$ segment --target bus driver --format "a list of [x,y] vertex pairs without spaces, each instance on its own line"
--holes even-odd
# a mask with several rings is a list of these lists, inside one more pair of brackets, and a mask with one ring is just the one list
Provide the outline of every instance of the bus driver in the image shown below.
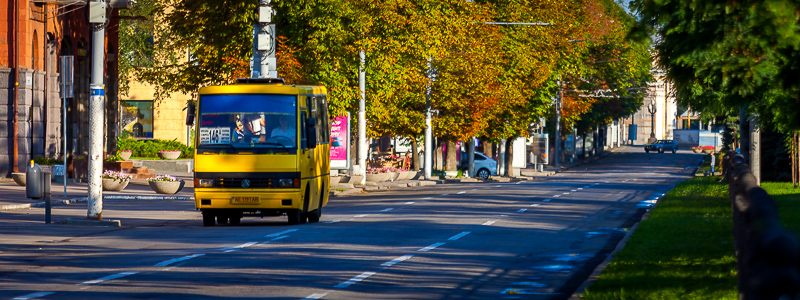
[[296,131],[293,127],[289,126],[285,116],[281,115],[278,120],[280,125],[272,130],[271,135],[272,138],[279,137],[285,137],[292,140],[292,144],[296,142]]

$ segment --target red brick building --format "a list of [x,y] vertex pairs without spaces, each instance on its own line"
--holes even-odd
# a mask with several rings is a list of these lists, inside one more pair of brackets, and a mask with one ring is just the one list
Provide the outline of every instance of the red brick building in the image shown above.
[[[0,19],[0,176],[8,176],[15,171],[24,172],[30,159],[39,156],[63,159],[63,141],[67,141],[67,157],[71,159],[88,154],[89,120],[89,90],[92,55],[92,26],[88,22],[88,6],[86,1],[34,0],[0,0]],[[105,42],[105,67],[106,123],[104,135],[106,139],[106,151],[113,150],[117,117],[117,67],[116,60],[118,53],[117,12],[109,9]],[[71,97],[66,98],[66,125],[62,121],[64,106],[60,94],[62,90],[59,74],[64,72],[58,61],[60,56],[74,56],[73,64],[65,68],[74,78]],[[65,137],[63,130],[65,126],[67,130]]]

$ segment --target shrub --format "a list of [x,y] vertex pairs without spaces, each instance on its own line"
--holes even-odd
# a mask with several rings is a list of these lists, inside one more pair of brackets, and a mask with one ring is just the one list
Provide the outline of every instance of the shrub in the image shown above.
[[134,157],[158,157],[158,152],[165,150],[177,150],[181,152],[180,158],[193,158],[194,149],[177,141],[156,140],[117,139],[117,146],[119,150],[131,150]]

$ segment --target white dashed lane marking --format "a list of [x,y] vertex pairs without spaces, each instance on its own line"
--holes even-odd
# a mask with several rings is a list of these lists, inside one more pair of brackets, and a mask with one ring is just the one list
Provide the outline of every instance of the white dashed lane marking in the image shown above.
[[456,194],[464,194],[467,192],[465,191],[461,191]]
[[440,243],[436,243],[426,247],[422,248],[416,251],[425,252],[426,252],[436,248],[445,244],[446,243],[441,242]]
[[392,210],[395,208],[388,208],[381,210],[381,212],[387,212]]
[[529,206],[536,207],[534,206],[538,206],[541,204],[532,204]]
[[448,240],[453,241],[460,239],[460,238],[465,236],[471,233],[470,231],[465,231],[449,238]]
[[329,294],[327,293],[315,293],[317,294],[313,294],[303,299],[304,300],[313,300],[320,299]]
[[272,237],[276,237],[293,232],[299,230],[297,229],[291,229],[276,233],[275,233],[268,235],[264,236],[270,238]]
[[375,272],[363,272],[363,273],[347,281],[334,286],[336,288],[344,288],[356,283],[357,283],[377,273]]
[[13,300],[25,300],[37,298],[47,296],[55,293],[53,292],[36,292],[38,293],[34,293],[22,296],[17,297],[12,299]]
[[498,221],[499,220],[493,220],[491,221],[487,221],[482,224],[482,225],[487,226],[488,226],[492,225]]
[[[407,202],[404,204],[409,205],[413,204],[416,202]],[[432,199],[432,197],[427,197],[429,198],[422,198],[425,199]]]
[[76,285],[88,285],[100,283],[104,281],[106,281],[121,278],[126,276],[133,275],[138,273],[140,272],[124,272],[116,274],[115,274],[89,281],[84,282]]
[[399,257],[388,262],[381,264],[381,266],[388,267],[398,263],[409,259],[413,257],[415,255],[406,255]]
[[517,212],[521,213],[527,211],[527,209],[523,208],[524,209],[519,209]]
[[162,267],[167,266],[174,263],[183,261],[191,259],[197,257],[205,255],[206,254],[193,254],[195,255],[191,255],[164,261],[154,265],[154,266],[158,267]]

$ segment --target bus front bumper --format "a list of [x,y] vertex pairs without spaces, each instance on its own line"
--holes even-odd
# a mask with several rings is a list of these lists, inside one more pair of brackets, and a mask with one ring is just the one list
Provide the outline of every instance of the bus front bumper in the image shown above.
[[301,209],[300,200],[300,194],[299,189],[263,190],[237,190],[213,188],[197,188],[194,190],[196,206],[196,209],[297,209]]

